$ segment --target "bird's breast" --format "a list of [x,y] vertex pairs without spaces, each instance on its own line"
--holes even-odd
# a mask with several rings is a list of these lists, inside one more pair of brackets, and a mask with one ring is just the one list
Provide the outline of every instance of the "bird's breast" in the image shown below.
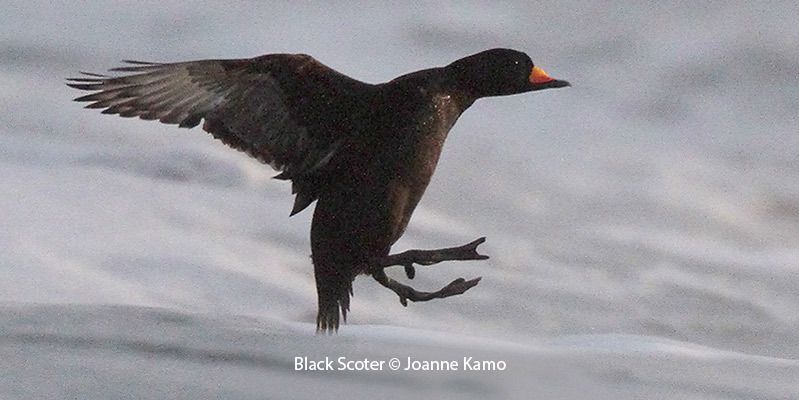
[[425,111],[421,113],[416,125],[409,128],[399,149],[402,154],[399,158],[401,162],[396,167],[396,171],[390,184],[390,193],[395,228],[394,232],[395,240],[402,234],[431,179],[436,167],[449,131],[457,119],[460,113],[448,96],[436,96]]
[[408,177],[417,184],[426,185],[432,176],[440,156],[445,141],[450,130],[456,121],[460,114],[449,96],[439,95],[433,97],[428,106],[420,115],[415,126],[411,128],[406,137],[408,141],[404,149],[409,172]]

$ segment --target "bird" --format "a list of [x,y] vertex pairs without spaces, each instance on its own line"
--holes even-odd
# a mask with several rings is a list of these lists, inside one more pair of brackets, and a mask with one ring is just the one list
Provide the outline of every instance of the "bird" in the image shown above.
[[338,331],[341,320],[346,321],[354,279],[361,274],[370,274],[385,286],[385,275],[370,266],[370,260],[388,255],[393,244],[402,236],[436,168],[445,139],[458,118],[478,99],[571,86],[567,81],[552,78],[524,52],[498,47],[461,58],[447,65],[411,72],[384,83],[370,84],[344,75],[306,54],[273,53],[245,59],[210,59],[184,62],[162,63],[125,60],[125,66],[110,69],[113,75],[82,72],[81,77],[67,79],[68,87],[91,92],[73,100],[90,103],[85,108],[102,109],[102,113],[157,121],[189,129],[198,126],[223,143],[273,167],[279,174],[274,178],[290,181],[294,199],[291,217],[316,202],[310,229],[310,247],[318,300],[316,332]]

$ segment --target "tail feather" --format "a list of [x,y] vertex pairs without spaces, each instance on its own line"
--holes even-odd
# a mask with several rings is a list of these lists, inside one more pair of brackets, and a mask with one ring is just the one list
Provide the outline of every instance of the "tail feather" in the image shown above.
[[317,287],[318,301],[317,332],[326,333],[337,332],[341,321],[346,323],[347,313],[350,307],[350,298],[352,294],[352,283],[353,279],[347,268],[341,269],[315,265],[315,274]]

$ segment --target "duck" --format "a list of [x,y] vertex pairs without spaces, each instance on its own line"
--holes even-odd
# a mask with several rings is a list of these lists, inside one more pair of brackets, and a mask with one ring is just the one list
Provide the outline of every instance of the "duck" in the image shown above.
[[369,84],[347,76],[304,54],[268,54],[246,59],[213,59],[166,63],[124,61],[124,66],[111,69],[113,75],[83,72],[81,77],[67,79],[67,86],[92,93],[73,99],[105,114],[156,121],[185,128],[201,127],[216,139],[268,165],[280,173],[274,178],[290,181],[294,202],[289,216],[297,214],[316,202],[310,229],[310,248],[318,299],[316,325],[317,332],[339,331],[340,321],[346,321],[354,278],[365,273],[396,292],[405,306],[407,298],[417,301],[463,293],[479,281],[458,279],[436,295],[414,296],[413,289],[388,278],[374,261],[389,256],[392,245],[402,236],[431,179],[449,132],[458,119],[476,100],[570,86],[569,82],[552,78],[523,52],[502,47],[475,53],[446,65],[408,73],[384,83]]

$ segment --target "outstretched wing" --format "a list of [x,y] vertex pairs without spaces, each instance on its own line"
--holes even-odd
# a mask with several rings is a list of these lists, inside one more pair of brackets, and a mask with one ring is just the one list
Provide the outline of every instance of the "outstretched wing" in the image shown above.
[[68,79],[68,85],[77,89],[96,92],[74,99],[81,102],[91,102],[86,107],[103,109],[102,113],[153,120],[188,128],[195,127],[204,119],[203,129],[233,148],[242,151],[282,172],[277,178],[291,179],[297,196],[292,214],[299,212],[316,199],[320,177],[324,169],[353,135],[351,122],[371,93],[373,86],[350,78],[331,69],[309,56],[300,54],[271,54],[249,59],[225,60],[206,60],[163,64],[133,61],[126,61],[131,65],[110,70],[125,73],[119,76],[84,73],[85,77]]

